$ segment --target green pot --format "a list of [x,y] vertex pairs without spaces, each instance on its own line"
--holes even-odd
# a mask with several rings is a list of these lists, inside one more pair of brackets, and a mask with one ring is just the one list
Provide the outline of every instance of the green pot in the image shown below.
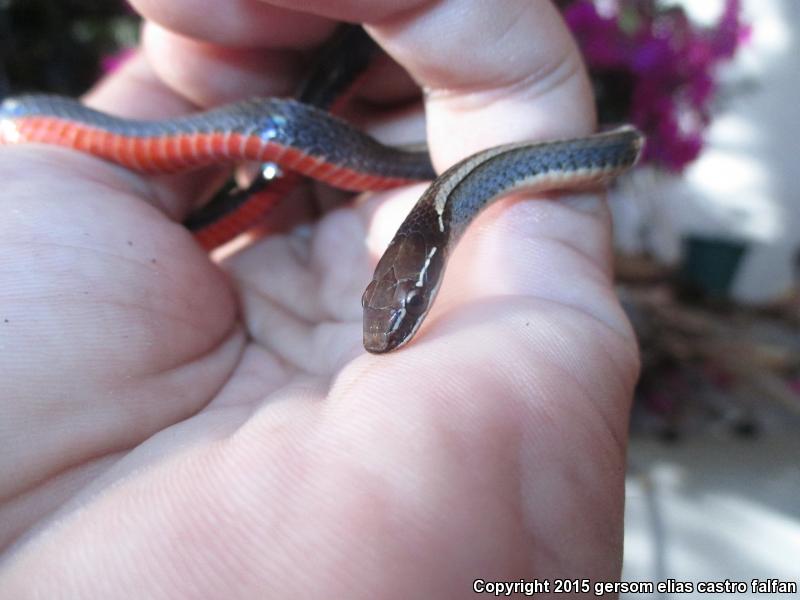
[[684,238],[683,249],[683,257],[680,274],[683,285],[693,291],[715,299],[726,299],[729,295],[730,289],[742,258],[748,247],[748,243],[738,240],[696,235],[689,235]]

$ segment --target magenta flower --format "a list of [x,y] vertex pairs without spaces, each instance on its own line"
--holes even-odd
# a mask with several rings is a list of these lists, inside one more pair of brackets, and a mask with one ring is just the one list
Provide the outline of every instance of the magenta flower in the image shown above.
[[630,120],[643,130],[648,138],[643,159],[672,171],[680,171],[698,156],[703,147],[703,135],[710,121],[710,105],[716,90],[714,75],[719,64],[733,57],[738,46],[747,39],[750,29],[739,20],[740,0],[727,0],[723,13],[715,26],[707,29],[694,26],[680,8],[663,8],[654,0],[617,0],[612,15],[601,15],[591,0],[574,0],[565,10],[564,17],[583,50],[597,92],[599,113],[603,121]]
[[101,60],[101,67],[103,72],[107,74],[117,70],[119,68],[134,55],[134,48],[124,48],[112,54],[104,56]]

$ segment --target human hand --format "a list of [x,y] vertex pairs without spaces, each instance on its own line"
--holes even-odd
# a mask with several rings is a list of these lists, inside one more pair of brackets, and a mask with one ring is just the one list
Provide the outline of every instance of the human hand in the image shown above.
[[[375,194],[351,207],[330,212],[312,227],[269,237],[215,266],[176,222],[208,182],[205,176],[146,178],[62,148],[2,147],[0,336],[5,351],[0,359],[0,541],[9,546],[0,565],[0,597],[174,598],[181,597],[462,597],[471,594],[473,579],[617,578],[620,566],[627,412],[637,369],[636,343],[612,290],[609,215],[601,199],[585,197],[552,201],[521,196],[500,202],[480,216],[455,253],[436,305],[415,340],[398,353],[373,357],[361,349],[360,297],[374,264],[422,187]],[[286,94],[300,73],[296,51],[322,41],[337,19],[370,22],[369,32],[426,88],[429,145],[439,171],[471,152],[509,141],[587,134],[595,125],[589,86],[575,47],[549,1],[505,0],[494,2],[395,0],[219,2],[136,0],[142,14],[184,36],[151,24],[144,35],[144,51],[87,98],[96,108],[154,119],[254,94]],[[408,91],[403,78],[381,82],[388,97]]]

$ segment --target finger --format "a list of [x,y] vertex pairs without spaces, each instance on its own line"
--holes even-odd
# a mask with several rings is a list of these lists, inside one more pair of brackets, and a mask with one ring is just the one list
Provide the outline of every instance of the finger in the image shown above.
[[400,0],[395,2],[391,0],[342,0],[335,2],[330,2],[326,0],[260,0],[267,2],[271,5],[292,9],[347,22],[372,23],[386,21],[412,12],[421,13],[427,10],[435,3],[431,0]]
[[[83,99],[86,104],[96,109],[126,118],[141,119],[165,119],[195,110],[194,105],[185,98],[171,91],[155,74],[142,54],[138,52],[116,71],[97,84]],[[128,174],[127,179],[139,196],[158,207],[173,219],[180,220],[197,200],[205,197],[220,184],[225,171],[217,168],[204,169],[190,174],[147,177],[120,169]]]
[[226,47],[186,37],[154,24],[147,24],[143,30],[143,47],[156,74],[165,85],[197,106],[208,107],[238,100],[248,96],[283,96],[292,94],[304,70],[305,63],[304,56],[296,51],[278,49]]
[[[161,80],[177,94],[182,95],[196,105],[206,107],[234,101],[251,96],[291,96],[300,82],[314,66],[317,53],[285,49],[228,47],[186,37],[151,23],[143,28],[142,45],[153,69]],[[419,87],[396,62],[383,55],[377,58],[359,81],[354,98],[347,104],[355,108],[347,112],[347,119],[356,119],[364,113],[417,100],[420,95]]]
[[[253,28],[263,11],[287,30],[297,28],[291,41],[292,48],[307,48],[320,42],[311,17],[294,11],[312,12],[320,18],[369,23],[368,29],[411,75],[430,92],[427,109],[434,159],[441,168],[497,139],[497,142],[587,132],[595,125],[588,81],[576,48],[557,12],[549,1],[502,0],[491,3],[476,3],[465,0],[434,2],[430,0],[349,0],[333,3],[322,0],[240,0],[235,3],[203,1],[201,9],[199,0],[176,0],[168,5],[154,0],[138,0],[136,6],[147,16],[175,32],[231,46],[246,38],[248,47],[287,47],[279,42],[289,33],[275,31],[273,27]],[[228,32],[224,38],[197,30],[209,20],[214,20]],[[470,119],[469,127],[463,127],[461,119]]]
[[130,3],[146,18],[178,34],[230,47],[306,48],[315,46],[325,40],[336,25],[328,19],[264,3],[257,0],[226,0],[222,2],[201,0],[134,0]]
[[[429,142],[434,163],[441,170],[464,157],[491,145],[523,140],[555,138],[589,133],[595,129],[595,114],[588,79],[579,55],[559,16],[548,0],[529,1],[503,0],[497,3],[480,3],[473,18],[457,26],[463,31],[421,49],[416,45],[436,37],[438,28],[456,28],[455,18],[435,15],[430,22],[415,24],[402,23],[373,29],[379,39],[426,89]],[[504,17],[492,19],[495,10]],[[463,0],[454,3],[464,5]]]

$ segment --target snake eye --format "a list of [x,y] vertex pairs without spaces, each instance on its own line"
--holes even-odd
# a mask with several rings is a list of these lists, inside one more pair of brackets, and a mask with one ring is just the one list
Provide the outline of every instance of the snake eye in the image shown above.
[[417,289],[413,289],[406,295],[405,302],[405,307],[408,311],[413,313],[420,312],[424,307],[424,300],[423,293]]

